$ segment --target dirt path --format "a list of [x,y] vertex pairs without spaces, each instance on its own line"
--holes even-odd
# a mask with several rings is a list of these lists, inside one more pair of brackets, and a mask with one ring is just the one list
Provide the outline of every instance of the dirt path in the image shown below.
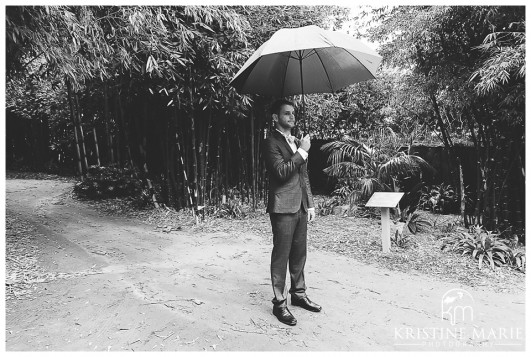
[[[204,234],[185,232],[162,233],[147,225],[123,218],[109,217],[69,197],[73,184],[50,180],[6,180],[6,217],[16,217],[35,228],[39,265],[52,272],[70,273],[66,278],[39,284],[31,299],[6,300],[6,350],[11,351],[75,350],[96,351],[226,350],[231,351],[314,350],[524,350],[525,296],[483,291],[441,282],[426,276],[387,271],[335,254],[310,249],[306,274],[310,297],[323,306],[323,312],[316,314],[294,307],[290,309],[300,322],[294,328],[280,324],[271,313],[271,290],[269,278],[269,243],[251,233],[237,237],[222,233]],[[454,288],[462,288],[474,298],[462,302],[474,313],[455,325],[441,318],[444,297],[448,303],[457,298],[456,293],[444,294]]]

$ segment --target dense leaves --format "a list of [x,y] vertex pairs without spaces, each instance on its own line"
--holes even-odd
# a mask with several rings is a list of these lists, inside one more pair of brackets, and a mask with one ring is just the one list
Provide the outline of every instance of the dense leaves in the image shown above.
[[[380,53],[386,66],[395,71],[402,71],[404,80],[398,92],[406,94],[396,103],[404,103],[408,114],[401,110],[403,117],[416,118],[419,124],[425,124],[447,148],[450,158],[456,158],[454,168],[462,165],[455,151],[455,145],[460,141],[476,147],[478,165],[476,192],[469,196],[473,204],[465,204],[464,186],[459,190],[463,208],[462,214],[472,216],[472,221],[494,229],[498,221],[503,223],[501,229],[511,228],[521,233],[523,227],[521,219],[523,212],[523,201],[518,198],[515,187],[523,188],[523,134],[525,88],[524,84],[525,68],[525,27],[524,8],[516,6],[400,6],[373,11],[372,15],[378,20],[369,31],[372,40],[380,43]],[[501,208],[510,205],[514,211],[512,223]],[[455,182],[449,183],[456,187],[463,186],[456,171]]]
[[500,239],[498,235],[488,231],[485,231],[479,227],[475,227],[471,232],[458,232],[445,238],[441,248],[442,250],[447,249],[465,255],[469,255],[478,261],[478,267],[481,268],[484,262],[489,265],[493,269],[498,266],[506,265],[515,262],[515,266],[518,270],[522,265],[522,260],[525,265],[525,254],[523,259],[513,259],[514,252],[504,240]]
[[338,178],[346,185],[352,189],[352,193],[358,199],[362,201],[368,200],[375,191],[396,191],[400,189],[401,182],[406,178],[415,177],[420,180],[423,171],[431,169],[430,165],[422,158],[399,151],[400,144],[393,132],[382,132],[372,134],[369,141],[362,142],[345,135],[341,140],[331,142],[322,146],[322,150],[330,153],[329,160],[330,166],[325,169],[325,173]]
[[[236,191],[248,200],[264,198],[267,184],[260,158],[259,145],[270,125],[266,102],[272,98],[240,96],[227,83],[254,50],[280,28],[313,24],[337,30],[346,25],[351,33],[360,34],[369,24],[368,34],[385,60],[377,79],[351,86],[337,93],[307,95],[305,121],[313,137],[339,139],[345,135],[368,144],[375,131],[393,132],[400,137],[400,144],[442,142],[454,159],[456,144],[474,145],[477,152],[477,186],[462,212],[473,223],[483,224],[492,229],[501,222],[501,229],[512,228],[519,234],[523,231],[523,202],[516,193],[523,190],[525,87],[525,22],[523,6],[403,6],[366,9],[356,19],[349,18],[348,9],[331,6],[12,6],[6,8],[6,99],[11,129],[18,120],[28,122],[25,136],[8,141],[9,164],[30,156],[34,162],[44,161],[30,152],[54,150],[46,161],[76,167],[85,176],[90,165],[117,165],[136,169],[145,187],[157,186],[162,203],[178,208],[219,204],[224,196]],[[399,154],[381,162],[382,169],[362,179],[364,187],[374,187],[415,160]],[[366,164],[350,163],[335,167],[344,175],[376,170]],[[456,160],[453,186],[463,203],[465,198],[459,176],[460,162]]]

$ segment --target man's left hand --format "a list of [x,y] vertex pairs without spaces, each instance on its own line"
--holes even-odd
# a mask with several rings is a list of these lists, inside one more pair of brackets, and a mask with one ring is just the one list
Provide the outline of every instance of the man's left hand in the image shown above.
[[315,217],[315,208],[309,208],[308,211],[308,222],[310,222],[314,221]]

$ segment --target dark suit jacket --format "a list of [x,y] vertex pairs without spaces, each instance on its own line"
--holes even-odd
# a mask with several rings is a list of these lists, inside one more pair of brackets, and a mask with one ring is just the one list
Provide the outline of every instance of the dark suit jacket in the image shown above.
[[269,194],[267,212],[272,213],[296,213],[302,206],[306,212],[308,208],[314,207],[313,197],[311,191],[308,177],[306,161],[302,157],[298,151],[294,155],[292,150],[283,135],[275,129],[270,136],[263,143],[263,154],[269,176]]

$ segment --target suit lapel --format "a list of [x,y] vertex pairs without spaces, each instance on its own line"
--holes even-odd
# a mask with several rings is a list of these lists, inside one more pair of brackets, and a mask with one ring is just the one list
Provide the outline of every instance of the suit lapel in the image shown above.
[[289,144],[283,135],[275,129],[273,132],[273,137],[281,143],[290,155],[290,158],[292,154],[293,156],[293,152]]

